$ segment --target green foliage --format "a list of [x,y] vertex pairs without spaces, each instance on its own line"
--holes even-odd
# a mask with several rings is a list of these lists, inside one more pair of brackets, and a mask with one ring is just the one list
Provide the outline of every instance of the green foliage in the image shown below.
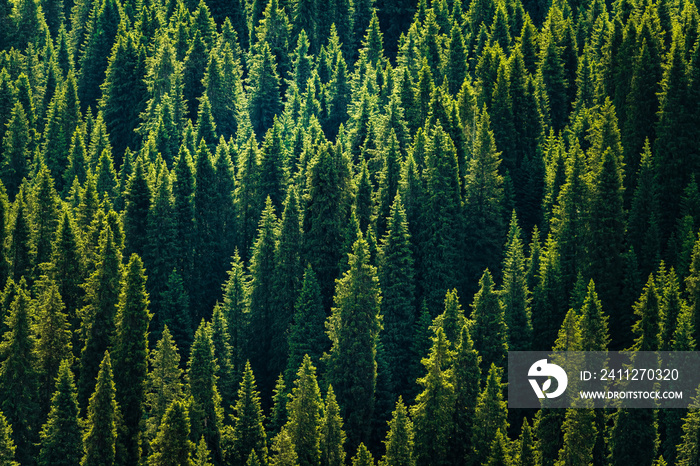
[[305,355],[297,374],[287,407],[288,413],[288,421],[279,436],[288,434],[292,444],[295,449],[300,466],[310,466],[319,464],[321,457],[321,445],[323,410],[324,409],[316,377],[316,370],[309,357]]
[[380,463],[381,465],[406,466],[415,466],[416,462],[413,454],[414,444],[414,433],[413,424],[408,416],[408,411],[400,396],[395,410],[389,423],[389,428],[385,442],[386,448],[386,454]]
[[260,404],[259,394],[256,388],[254,376],[250,364],[246,363],[238,394],[238,399],[234,408],[233,420],[232,445],[231,459],[241,465],[249,457],[255,456],[266,463],[267,453],[266,434],[263,426],[264,418]]
[[51,401],[51,406],[48,418],[41,431],[40,453],[38,457],[38,464],[42,466],[57,465],[65,466],[79,464],[83,454],[82,433],[82,423],[79,418],[79,413],[77,399],[77,392],[70,366],[70,360],[66,359],[61,362],[56,381],[54,394]]
[[153,452],[148,459],[148,466],[157,466],[176,465],[189,466],[193,465],[191,455],[194,445],[189,439],[189,419],[186,407],[182,402],[176,399],[168,407],[164,415],[162,425],[156,438],[152,441],[151,446]]
[[109,465],[114,464],[117,438],[117,426],[120,416],[119,409],[115,398],[116,392],[114,382],[110,356],[108,351],[106,351],[99,370],[95,391],[90,398],[87,410],[86,430],[83,439],[84,453],[80,465],[87,466],[104,464]]

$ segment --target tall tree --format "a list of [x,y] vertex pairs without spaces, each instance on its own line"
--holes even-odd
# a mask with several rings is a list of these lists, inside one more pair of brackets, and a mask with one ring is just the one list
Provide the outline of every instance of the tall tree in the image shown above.
[[374,410],[374,398],[377,376],[377,364],[376,359],[377,343],[381,327],[380,306],[382,298],[376,268],[369,263],[369,254],[367,242],[360,237],[353,246],[353,252],[349,256],[349,269],[337,283],[332,314],[326,324],[332,344],[329,356],[328,380],[335,388],[346,425],[350,449],[369,437],[369,427],[366,421],[372,417]]
[[151,317],[148,307],[148,296],[146,290],[146,279],[142,261],[137,255],[133,254],[126,267],[122,283],[116,319],[116,330],[114,338],[114,380],[117,391],[116,397],[120,407],[125,428],[125,437],[118,440],[125,447],[124,457],[119,460],[125,464],[136,464],[141,457],[140,437],[141,433],[140,424],[143,414],[143,405],[147,373],[148,355],[148,328]]
[[170,465],[193,466],[191,456],[194,449],[194,444],[189,440],[190,426],[189,418],[185,404],[176,398],[168,407],[164,415],[162,426],[159,431],[157,437],[151,442],[151,446],[153,453],[148,457],[148,466],[163,466]]
[[82,466],[103,465],[112,466],[115,462],[118,420],[120,416],[119,409],[115,398],[116,392],[114,382],[110,356],[108,351],[106,351],[99,370],[95,391],[90,399],[87,411],[87,427],[83,438],[84,452],[80,465]]
[[41,431],[41,448],[37,463],[41,466],[59,465],[66,466],[79,464],[83,454],[82,435],[82,425],[79,419],[79,412],[77,400],[77,392],[70,366],[70,360],[66,359],[61,362],[55,385],[56,389],[51,402],[51,406],[48,418]]
[[260,403],[259,393],[256,388],[254,375],[250,364],[246,363],[238,394],[238,399],[234,408],[233,420],[234,422],[232,436],[232,460],[237,464],[243,464],[253,451],[259,459],[265,464],[267,456],[266,434],[263,425],[264,417]]
[[323,405],[316,378],[316,370],[309,357],[305,355],[297,374],[291,394],[288,405],[288,422],[281,432],[288,432],[291,441],[295,448],[300,466],[314,466],[319,464],[321,457],[320,441],[321,437],[321,425],[323,414]]

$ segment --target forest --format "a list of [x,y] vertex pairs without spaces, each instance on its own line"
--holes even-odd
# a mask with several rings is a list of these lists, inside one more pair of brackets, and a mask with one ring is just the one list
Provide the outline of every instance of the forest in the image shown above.
[[700,464],[700,397],[686,409],[507,409],[508,351],[694,351],[700,341],[700,13],[694,0],[91,0],[0,0],[0,463],[4,466],[117,465],[244,466],[688,466]]

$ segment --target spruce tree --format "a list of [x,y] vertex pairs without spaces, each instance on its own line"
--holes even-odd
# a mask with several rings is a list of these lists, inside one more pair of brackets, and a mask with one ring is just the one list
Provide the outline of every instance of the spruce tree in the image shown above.
[[376,360],[377,342],[381,328],[380,306],[381,302],[381,292],[375,266],[369,265],[369,254],[367,242],[361,238],[354,243],[353,252],[349,256],[349,269],[337,283],[332,314],[327,322],[327,332],[332,343],[328,361],[328,381],[334,386],[346,425],[350,449],[369,437],[369,427],[366,421],[371,418],[374,412],[374,399],[377,376],[377,364]]
[[124,195],[125,201],[125,208],[123,216],[123,220],[125,237],[125,254],[129,254],[135,253],[143,257],[147,243],[148,231],[148,215],[151,203],[151,189],[147,179],[146,168],[143,157],[139,157],[136,161],[133,171],[129,179],[126,191]]
[[493,363],[499,367],[505,367],[506,355],[508,348],[508,328],[505,321],[503,307],[498,297],[490,272],[486,269],[479,282],[479,290],[475,296],[472,306],[473,332],[474,347],[482,357],[482,379],[486,379],[487,371]]
[[72,348],[71,343],[72,335],[57,286],[52,280],[41,284],[43,288],[35,306],[36,321],[34,331],[37,340],[35,349],[39,384],[38,401],[42,413],[47,413],[50,405],[56,378],[59,373],[59,369],[63,361],[72,357]]
[[86,409],[90,395],[94,392],[95,380],[99,370],[100,363],[105,351],[111,348],[115,328],[115,318],[119,301],[119,294],[121,278],[121,254],[114,240],[111,228],[106,227],[100,236],[100,254],[96,269],[84,284],[86,305],[81,311],[82,318],[80,334],[83,345],[81,352],[78,386],[78,397],[81,410]]
[[152,466],[168,466],[173,465],[192,466],[193,464],[191,457],[195,445],[189,439],[189,432],[190,430],[189,419],[186,407],[181,401],[176,399],[172,401],[164,415],[162,425],[156,438],[151,442],[151,446],[153,453],[149,456],[147,465]]
[[145,286],[146,279],[141,259],[134,253],[126,267],[122,283],[116,319],[116,328],[113,347],[116,395],[122,414],[126,437],[118,440],[125,447],[124,458],[118,459],[125,464],[134,464],[138,462],[141,454],[140,441],[140,422],[143,415],[143,405],[147,373],[148,355],[148,328],[151,317],[148,308],[148,297]]
[[504,431],[508,427],[507,418],[507,405],[503,398],[501,383],[501,369],[492,364],[489,370],[485,386],[482,392],[479,396],[475,412],[472,442],[473,448],[472,464],[482,464],[488,459],[491,440],[495,438],[498,431]]
[[389,428],[385,442],[386,452],[379,465],[392,466],[415,466],[416,462],[414,455],[414,431],[413,424],[408,415],[408,411],[403,402],[402,397],[399,397],[389,425]]
[[379,257],[379,277],[383,296],[382,309],[384,332],[382,339],[386,353],[387,363],[390,369],[392,384],[403,394],[408,387],[410,380],[409,368],[411,355],[404,350],[410,346],[416,313],[414,297],[414,273],[412,248],[406,215],[398,192],[393,202],[391,216],[387,220],[387,232],[380,246]]
[[13,428],[13,438],[17,446],[16,458],[20,464],[32,464],[35,457],[34,443],[38,438],[38,429],[36,423],[39,406],[36,401],[37,383],[35,344],[35,337],[31,329],[31,319],[30,298],[26,290],[26,284],[22,278],[18,286],[16,295],[10,307],[5,323],[7,330],[0,345],[0,353],[2,361],[0,365],[0,410],[5,414],[7,421]]
[[532,340],[532,325],[529,304],[530,299],[525,266],[525,259],[520,229],[515,212],[513,212],[508,237],[503,267],[503,283],[501,293],[501,298],[503,305],[506,324],[508,328],[508,346],[510,350],[515,351],[529,350]]
[[329,386],[326,396],[325,407],[321,421],[320,430],[320,436],[321,464],[325,466],[341,466],[345,464],[345,454],[344,445],[346,436],[343,430],[343,422],[340,416],[340,409],[336,401],[335,395],[332,386]]
[[52,398],[50,412],[41,432],[40,452],[37,463],[41,466],[71,466],[79,464],[83,454],[82,435],[82,423],[80,422],[76,388],[73,375],[70,368],[70,359],[66,359],[61,362],[55,384],[55,391]]
[[371,453],[363,443],[360,444],[357,450],[357,454],[353,457],[352,462],[352,466],[374,466],[375,464],[374,459]]
[[183,399],[182,369],[179,367],[180,359],[177,346],[166,324],[161,338],[151,352],[149,359],[150,370],[147,377],[144,402],[148,417],[146,424],[146,437],[150,442],[156,438],[156,434],[160,434],[159,429],[167,410],[172,409],[172,404]]
[[3,141],[2,163],[0,166],[0,174],[3,183],[7,189],[11,200],[16,195],[23,178],[27,176],[29,172],[29,160],[31,156],[30,152],[32,141],[30,137],[30,130],[25,110],[20,102],[16,102],[11,113]]
[[261,46],[257,47],[257,52],[252,58],[247,84],[247,89],[249,93],[248,102],[248,109],[252,126],[254,133],[260,137],[272,126],[274,116],[281,112],[280,85],[280,80],[277,70],[277,65],[267,42],[263,42]]
[[83,439],[84,452],[80,466],[105,465],[110,466],[115,464],[115,458],[117,435],[117,426],[120,415],[118,406],[115,398],[116,392],[114,383],[110,356],[108,351],[106,351],[99,370],[95,391],[90,398],[87,414],[86,430]]
[[267,454],[266,434],[263,426],[264,416],[260,404],[259,393],[256,388],[255,379],[250,365],[247,361],[238,392],[238,399],[234,407],[232,439],[232,456],[231,460],[238,464],[242,464],[253,452],[261,461],[266,462]]
[[287,407],[288,411],[288,422],[282,432],[288,432],[291,442],[295,449],[300,466],[311,466],[318,465],[321,457],[320,441],[321,437],[321,429],[323,414],[323,405],[316,378],[316,370],[309,357],[306,354],[298,371]]
[[423,391],[417,396],[415,404],[411,409],[415,430],[415,456],[417,464],[425,465],[429,464],[442,465],[450,464],[448,445],[450,434],[453,430],[452,418],[454,407],[454,385],[452,381],[452,369],[449,367],[453,353],[449,350],[448,342],[442,329],[438,328],[432,340],[432,347],[428,356],[421,361],[428,373],[423,377],[418,379],[418,383],[423,387]]
[[325,314],[316,275],[308,264],[304,274],[303,285],[296,304],[294,319],[289,332],[288,341],[289,351],[285,379],[292,381],[306,354],[314,365],[318,365],[324,352],[328,347],[328,340],[324,333]]
[[202,320],[195,334],[188,363],[187,379],[188,383],[188,393],[190,397],[189,412],[191,423],[190,439],[200,438],[205,450],[213,452],[214,458],[221,459],[221,436],[223,412],[220,406],[221,399],[216,386],[216,373],[217,369],[210,327]]
[[651,274],[639,299],[634,306],[634,312],[638,319],[635,323],[632,329],[634,334],[637,335],[633,349],[641,351],[655,351],[659,349],[660,345],[659,337],[660,329],[659,298],[652,274]]
[[5,464],[9,466],[19,466],[19,463],[14,461],[16,448],[12,439],[12,427],[7,421],[4,415],[0,411],[0,460]]

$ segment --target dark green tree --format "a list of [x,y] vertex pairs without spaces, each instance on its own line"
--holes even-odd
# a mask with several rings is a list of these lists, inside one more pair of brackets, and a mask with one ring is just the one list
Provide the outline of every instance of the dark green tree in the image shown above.
[[298,371],[287,407],[288,411],[288,421],[282,431],[288,433],[299,460],[298,464],[302,466],[311,466],[319,464],[321,457],[321,450],[320,446],[322,421],[324,408],[316,378],[316,370],[308,355],[305,355],[302,363]]
[[117,434],[117,427],[120,417],[119,409],[115,398],[116,391],[113,379],[111,361],[108,350],[106,351],[99,370],[95,391],[90,398],[87,414],[86,430],[83,437],[84,453],[81,462],[81,466],[101,465],[113,465],[115,461]]
[[254,452],[256,456],[266,463],[267,453],[266,435],[263,424],[264,417],[260,403],[259,393],[256,388],[255,379],[250,364],[246,363],[238,393],[238,399],[234,408],[231,453],[231,460],[241,465]]
[[185,404],[176,399],[172,401],[164,415],[162,426],[159,431],[157,437],[151,442],[151,446],[153,453],[149,456],[147,465],[151,466],[172,466],[176,465],[187,466],[194,466],[191,457],[195,445],[189,440],[190,426],[189,418]]

